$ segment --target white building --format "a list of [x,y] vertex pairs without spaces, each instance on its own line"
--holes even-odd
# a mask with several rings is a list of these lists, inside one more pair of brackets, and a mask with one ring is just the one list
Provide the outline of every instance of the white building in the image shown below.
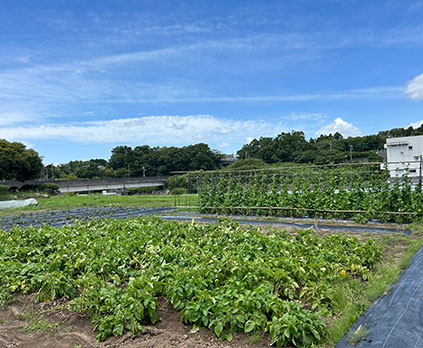
[[[414,136],[394,138],[388,138],[386,143],[384,146],[387,153],[387,165],[391,177],[399,177],[406,173],[410,177],[418,177],[421,173],[421,160],[423,153],[423,135],[418,136]],[[384,164],[380,166],[384,169]]]

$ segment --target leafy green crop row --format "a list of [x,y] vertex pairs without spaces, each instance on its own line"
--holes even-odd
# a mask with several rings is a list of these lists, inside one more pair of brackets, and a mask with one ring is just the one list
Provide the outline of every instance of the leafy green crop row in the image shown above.
[[[419,190],[414,190],[410,181],[406,177],[396,179],[393,183],[388,182],[389,174],[384,171],[380,172],[370,168],[364,168],[356,170],[338,168],[332,169],[324,168],[311,171],[302,170],[296,173],[278,173],[270,172],[266,174],[250,173],[240,175],[223,173],[211,175],[203,174],[199,180],[199,204],[202,212],[222,212],[222,207],[226,212],[246,214],[275,214],[289,216],[331,217],[353,219],[362,222],[375,218],[385,221],[410,222],[418,215],[423,214],[423,193]],[[246,209],[250,207],[283,207],[288,209],[283,210],[267,209],[258,210]],[[412,212],[412,215],[379,213],[374,212]],[[247,207],[242,209],[235,207]],[[344,212],[333,212],[339,210]]]
[[339,311],[335,300],[337,283],[348,284],[351,278],[367,280],[371,269],[381,257],[381,247],[373,241],[361,242],[355,238],[330,235],[321,238],[311,230],[300,231],[294,238],[282,230],[264,234],[257,229],[243,229],[236,223],[224,221],[216,225],[167,222],[155,217],[142,217],[128,220],[96,220],[62,228],[45,227],[24,229],[20,228],[0,232],[0,304],[4,305],[11,300],[14,292],[36,293],[36,301],[44,301],[64,297],[69,299],[70,310],[89,314],[99,340],[128,331],[136,334],[143,330],[143,324],[159,321],[157,296],[165,296],[182,316],[182,320],[197,327],[208,327],[220,338],[231,340],[236,332],[256,333],[261,331],[268,332],[276,346],[292,343],[297,346],[308,346],[325,338],[326,328],[322,318],[331,316]]

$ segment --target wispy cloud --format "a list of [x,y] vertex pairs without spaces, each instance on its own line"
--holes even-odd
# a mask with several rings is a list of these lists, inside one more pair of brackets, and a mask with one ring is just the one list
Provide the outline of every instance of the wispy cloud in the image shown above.
[[2,126],[6,126],[20,124],[25,122],[29,122],[33,121],[35,118],[34,114],[28,113],[24,113],[12,111],[8,111],[10,112],[0,112],[0,127]]
[[243,142],[247,136],[273,135],[284,128],[282,121],[271,122],[259,120],[236,121],[205,115],[171,116],[165,115],[161,116],[148,116],[136,118],[118,119],[106,121],[60,124],[49,124],[40,126],[22,127],[0,127],[0,137],[13,140],[52,139],[59,139],[63,141],[86,143],[134,143],[132,142],[155,144],[180,144],[195,143],[202,140],[211,143],[227,146],[231,143]]
[[127,64],[131,60],[156,57],[170,52],[165,50],[117,55],[63,65],[50,65],[33,67],[28,69],[14,69],[0,73],[0,98],[3,102],[0,106],[0,112],[8,112],[12,109],[21,110],[39,110],[44,114],[52,114],[60,110],[62,115],[69,115],[69,105],[76,104],[82,106],[86,103],[154,104],[161,103],[271,103],[292,102],[330,101],[337,100],[376,100],[404,98],[404,86],[385,86],[341,91],[306,93],[289,93],[277,95],[234,95],[220,96],[209,86],[198,81],[183,78],[152,80],[129,80],[120,73],[110,78],[111,72],[105,73],[100,71],[109,64]]
[[[0,112],[5,112],[20,105],[27,109],[40,109],[45,113],[51,113],[52,108],[68,110],[69,104],[98,103],[126,103],[130,104],[163,103],[265,103],[302,102],[363,99],[374,100],[403,98],[403,86],[388,86],[327,92],[271,94],[265,95],[218,95],[216,90],[210,83],[206,72],[190,69],[201,66],[204,61],[215,70],[208,73],[216,75],[220,69],[242,69],[252,72],[262,69],[273,69],[298,63],[299,59],[312,60],[316,58],[316,51],[306,53],[311,49],[320,49],[337,45],[353,45],[347,40],[323,40],[319,35],[291,33],[278,34],[266,33],[219,39],[198,40],[160,48],[97,56],[85,59],[78,59],[65,63],[41,64],[30,64],[30,67],[4,70],[0,73],[0,98],[3,102],[0,108]],[[157,69],[161,72],[161,76],[150,76]],[[173,67],[177,67],[182,73],[175,73]],[[228,64],[219,64],[224,58]],[[299,50],[299,54],[293,54],[294,50]],[[273,60],[279,64],[269,64]],[[180,30],[189,30],[181,26]],[[174,29],[179,30],[179,23]],[[247,54],[248,60],[244,59]]]
[[[258,102],[262,103],[273,102],[302,102],[324,100],[342,100],[367,99],[374,100],[391,99],[404,98],[403,94],[404,86],[384,86],[386,87],[381,87],[358,89],[335,92],[296,94],[273,95],[245,96],[225,96],[195,97],[163,98],[156,98],[144,100],[122,100],[122,102],[145,103],[145,102],[166,103],[250,103],[254,103]],[[108,101],[119,102],[119,100],[114,100],[112,99]]]
[[54,139],[63,141],[83,143],[133,143],[168,144],[181,145],[203,141],[223,149],[231,144],[240,144],[262,136],[274,136],[283,131],[289,131],[293,129],[305,129],[311,127],[304,122],[314,120],[313,124],[317,125],[328,118],[321,114],[311,114],[300,119],[293,120],[291,115],[269,120],[250,120],[238,121],[207,115],[189,115],[185,116],[173,115],[146,116],[134,118],[118,119],[103,121],[57,124],[49,124],[37,126],[16,126],[0,127],[0,138],[5,138],[11,140],[29,141],[33,140]]
[[[264,52],[282,57],[286,57],[288,53],[292,54],[293,50],[299,50],[303,56],[306,49],[315,53],[307,55],[311,58],[316,56],[316,50],[320,50],[364,46],[382,46],[397,45],[401,43],[410,43],[423,45],[423,25],[417,27],[394,29],[383,33],[383,36],[378,33],[371,33],[367,31],[346,34],[332,33],[311,33],[307,32],[301,33],[257,33],[244,36],[236,36],[214,39],[189,40],[177,45],[168,44],[164,47],[98,56],[86,59],[75,60],[71,62],[49,65],[40,64],[26,68],[26,72],[59,72],[74,71],[86,69],[103,69],[113,65],[121,65],[133,62],[142,62],[162,60],[166,61],[178,59],[182,59],[204,53],[210,57],[220,53],[226,54],[231,53],[236,55],[241,51],[248,52],[253,60],[255,55],[261,56]],[[17,60],[29,62],[30,54],[23,57],[17,57]],[[299,59],[298,55],[287,56],[293,60]],[[173,27],[185,27],[183,26],[177,25]],[[267,60],[272,57],[266,55]],[[202,30],[207,31],[204,27]]]
[[[312,135],[330,116],[318,113],[302,114],[297,113],[272,119],[260,120],[262,119],[235,120],[209,115],[157,115],[88,122],[76,122],[60,124],[48,124],[37,126],[18,126],[0,127],[0,138],[19,141],[56,140],[67,142],[90,144],[132,143],[158,145],[183,145],[201,142],[205,142],[216,148],[223,150],[231,145],[238,147],[246,142],[250,142],[263,136],[273,137],[282,132],[288,132],[292,130],[301,130]],[[360,134],[360,131],[349,123],[338,118],[333,122],[321,128],[315,135],[339,132],[346,136]]]
[[326,120],[328,116],[324,114],[320,113],[292,113],[289,115],[284,117],[284,119],[292,121],[313,121],[313,122]]

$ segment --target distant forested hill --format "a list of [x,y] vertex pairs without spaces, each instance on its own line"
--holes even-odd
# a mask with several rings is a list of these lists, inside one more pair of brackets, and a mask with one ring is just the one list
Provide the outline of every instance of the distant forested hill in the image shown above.
[[382,159],[377,152],[383,150],[384,145],[388,137],[398,137],[418,135],[423,135],[423,125],[418,128],[397,128],[386,131],[382,131],[375,135],[370,135],[344,138],[340,133],[325,135],[321,135],[317,138],[307,140],[302,131],[294,131],[287,133],[283,132],[274,138],[268,137],[263,137],[256,139],[245,145],[236,153],[240,159],[251,158],[256,158],[268,163],[287,162],[306,163],[323,164],[344,162],[350,160],[350,149],[351,147],[353,159],[366,158],[370,161],[381,161]]

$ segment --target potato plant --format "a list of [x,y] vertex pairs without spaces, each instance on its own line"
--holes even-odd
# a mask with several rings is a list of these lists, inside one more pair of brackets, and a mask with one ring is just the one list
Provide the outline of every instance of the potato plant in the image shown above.
[[127,220],[102,219],[56,228],[47,226],[24,229],[20,227],[0,232],[0,304],[4,306],[11,301],[15,293],[36,293],[37,302],[67,297],[69,310],[89,315],[99,340],[128,331],[138,335],[146,323],[156,323],[159,319],[157,298],[164,295],[181,314],[183,322],[199,327],[210,328],[219,338],[231,340],[237,332],[255,333],[268,331],[274,344],[280,346],[291,343],[297,346],[309,346],[324,339],[326,334],[323,317],[330,317],[338,311],[335,298],[335,287],[341,283],[346,287],[351,279],[366,281],[372,269],[381,257],[381,248],[373,239],[362,243],[353,237],[330,235],[321,238],[311,230],[300,231],[295,238],[283,231],[277,230],[264,234],[254,228],[245,229],[230,221],[223,221],[215,225],[168,222],[156,217],[141,217]]

